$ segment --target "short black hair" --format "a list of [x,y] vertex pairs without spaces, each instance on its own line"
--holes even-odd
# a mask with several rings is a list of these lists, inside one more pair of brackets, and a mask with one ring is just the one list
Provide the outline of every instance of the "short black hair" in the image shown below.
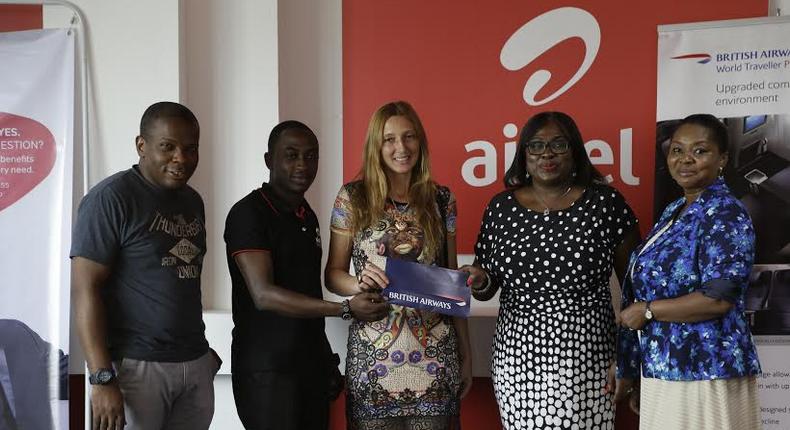
[[150,105],[144,112],[140,122],[140,136],[148,137],[151,129],[157,120],[164,118],[179,118],[193,124],[195,130],[199,136],[200,128],[199,123],[196,117],[192,111],[184,105],[174,102],[162,101]]
[[274,127],[270,133],[268,141],[267,152],[273,153],[277,143],[284,132],[294,129],[304,131],[312,138],[314,142],[318,142],[316,135],[306,124],[296,120],[287,120],[281,122]]
[[677,123],[672,135],[672,138],[680,127],[687,124],[700,126],[708,130],[710,138],[717,146],[721,154],[728,153],[729,139],[727,127],[721,120],[710,114],[693,114],[686,117]]
[[568,115],[562,112],[546,111],[532,116],[523,127],[520,134],[515,155],[512,164],[506,173],[504,179],[504,184],[506,188],[520,187],[530,182],[532,178],[528,178],[526,165],[527,143],[544,127],[550,123],[556,124],[564,136],[569,142],[575,169],[575,178],[574,183],[587,188],[593,181],[603,182],[603,177],[592,164],[586,152],[581,134],[574,120]]

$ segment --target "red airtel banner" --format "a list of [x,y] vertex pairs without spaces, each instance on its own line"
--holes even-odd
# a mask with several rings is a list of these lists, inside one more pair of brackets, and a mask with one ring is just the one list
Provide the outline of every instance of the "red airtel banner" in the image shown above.
[[484,207],[492,196],[503,189],[502,178],[513,157],[518,131],[530,116],[547,109],[568,112],[578,123],[592,161],[624,195],[641,220],[643,230],[651,225],[655,149],[657,25],[763,16],[767,14],[767,1],[726,0],[642,2],[618,0],[603,1],[491,0],[487,1],[343,0],[343,77],[344,117],[343,171],[345,180],[353,180],[360,168],[366,127],[373,110],[391,100],[407,100],[416,108],[426,128],[435,180],[450,187],[458,199],[458,253],[471,254]]

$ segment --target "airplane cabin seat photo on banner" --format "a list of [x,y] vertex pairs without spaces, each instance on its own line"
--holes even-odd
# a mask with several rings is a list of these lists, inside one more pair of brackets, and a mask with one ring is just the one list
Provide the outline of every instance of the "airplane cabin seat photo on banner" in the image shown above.
[[768,2],[719,1],[689,2],[676,1],[640,4],[638,14],[632,1],[580,1],[568,2],[495,0],[484,2],[420,1],[380,2],[349,0],[343,2],[343,43],[344,133],[343,162],[344,182],[352,179],[358,173],[368,118],[377,107],[389,101],[401,99],[411,102],[423,119],[432,156],[435,180],[451,189],[458,198],[458,254],[471,254],[484,208],[492,196],[503,189],[502,179],[514,156],[519,131],[529,117],[543,110],[563,111],[571,115],[579,124],[591,161],[625,197],[640,219],[643,229],[652,223],[655,113],[654,109],[656,65],[655,50],[657,24],[765,16]]

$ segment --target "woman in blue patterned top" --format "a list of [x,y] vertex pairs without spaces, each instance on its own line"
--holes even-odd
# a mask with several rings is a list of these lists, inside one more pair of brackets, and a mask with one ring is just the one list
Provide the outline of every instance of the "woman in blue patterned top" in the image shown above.
[[728,160],[726,127],[714,116],[699,114],[684,118],[672,135],[667,156],[667,163],[671,176],[683,190],[684,196],[668,205],[643,244],[632,253],[623,290],[624,309],[620,316],[623,327],[620,333],[618,357],[618,377],[627,385],[638,379],[641,365],[640,429],[732,429],[743,430],[760,428],[759,410],[755,375],[760,374],[760,366],[744,311],[744,298],[754,258],[754,233],[751,221],[743,205],[732,194],[720,176]]

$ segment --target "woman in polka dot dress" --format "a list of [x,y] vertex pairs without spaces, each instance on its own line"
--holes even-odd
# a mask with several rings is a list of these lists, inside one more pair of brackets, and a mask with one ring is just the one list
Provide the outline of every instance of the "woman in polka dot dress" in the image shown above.
[[639,240],[636,218],[620,193],[606,185],[588,158],[578,128],[568,115],[557,112],[543,112],[531,118],[521,132],[514,161],[505,178],[507,190],[495,196],[485,210],[476,248],[476,267],[483,270],[473,270],[473,291],[476,298],[487,301],[501,288],[500,306],[493,348],[492,377],[503,426],[507,429],[613,429],[615,335],[616,331],[609,282],[613,267],[619,279],[625,271],[629,254]]

